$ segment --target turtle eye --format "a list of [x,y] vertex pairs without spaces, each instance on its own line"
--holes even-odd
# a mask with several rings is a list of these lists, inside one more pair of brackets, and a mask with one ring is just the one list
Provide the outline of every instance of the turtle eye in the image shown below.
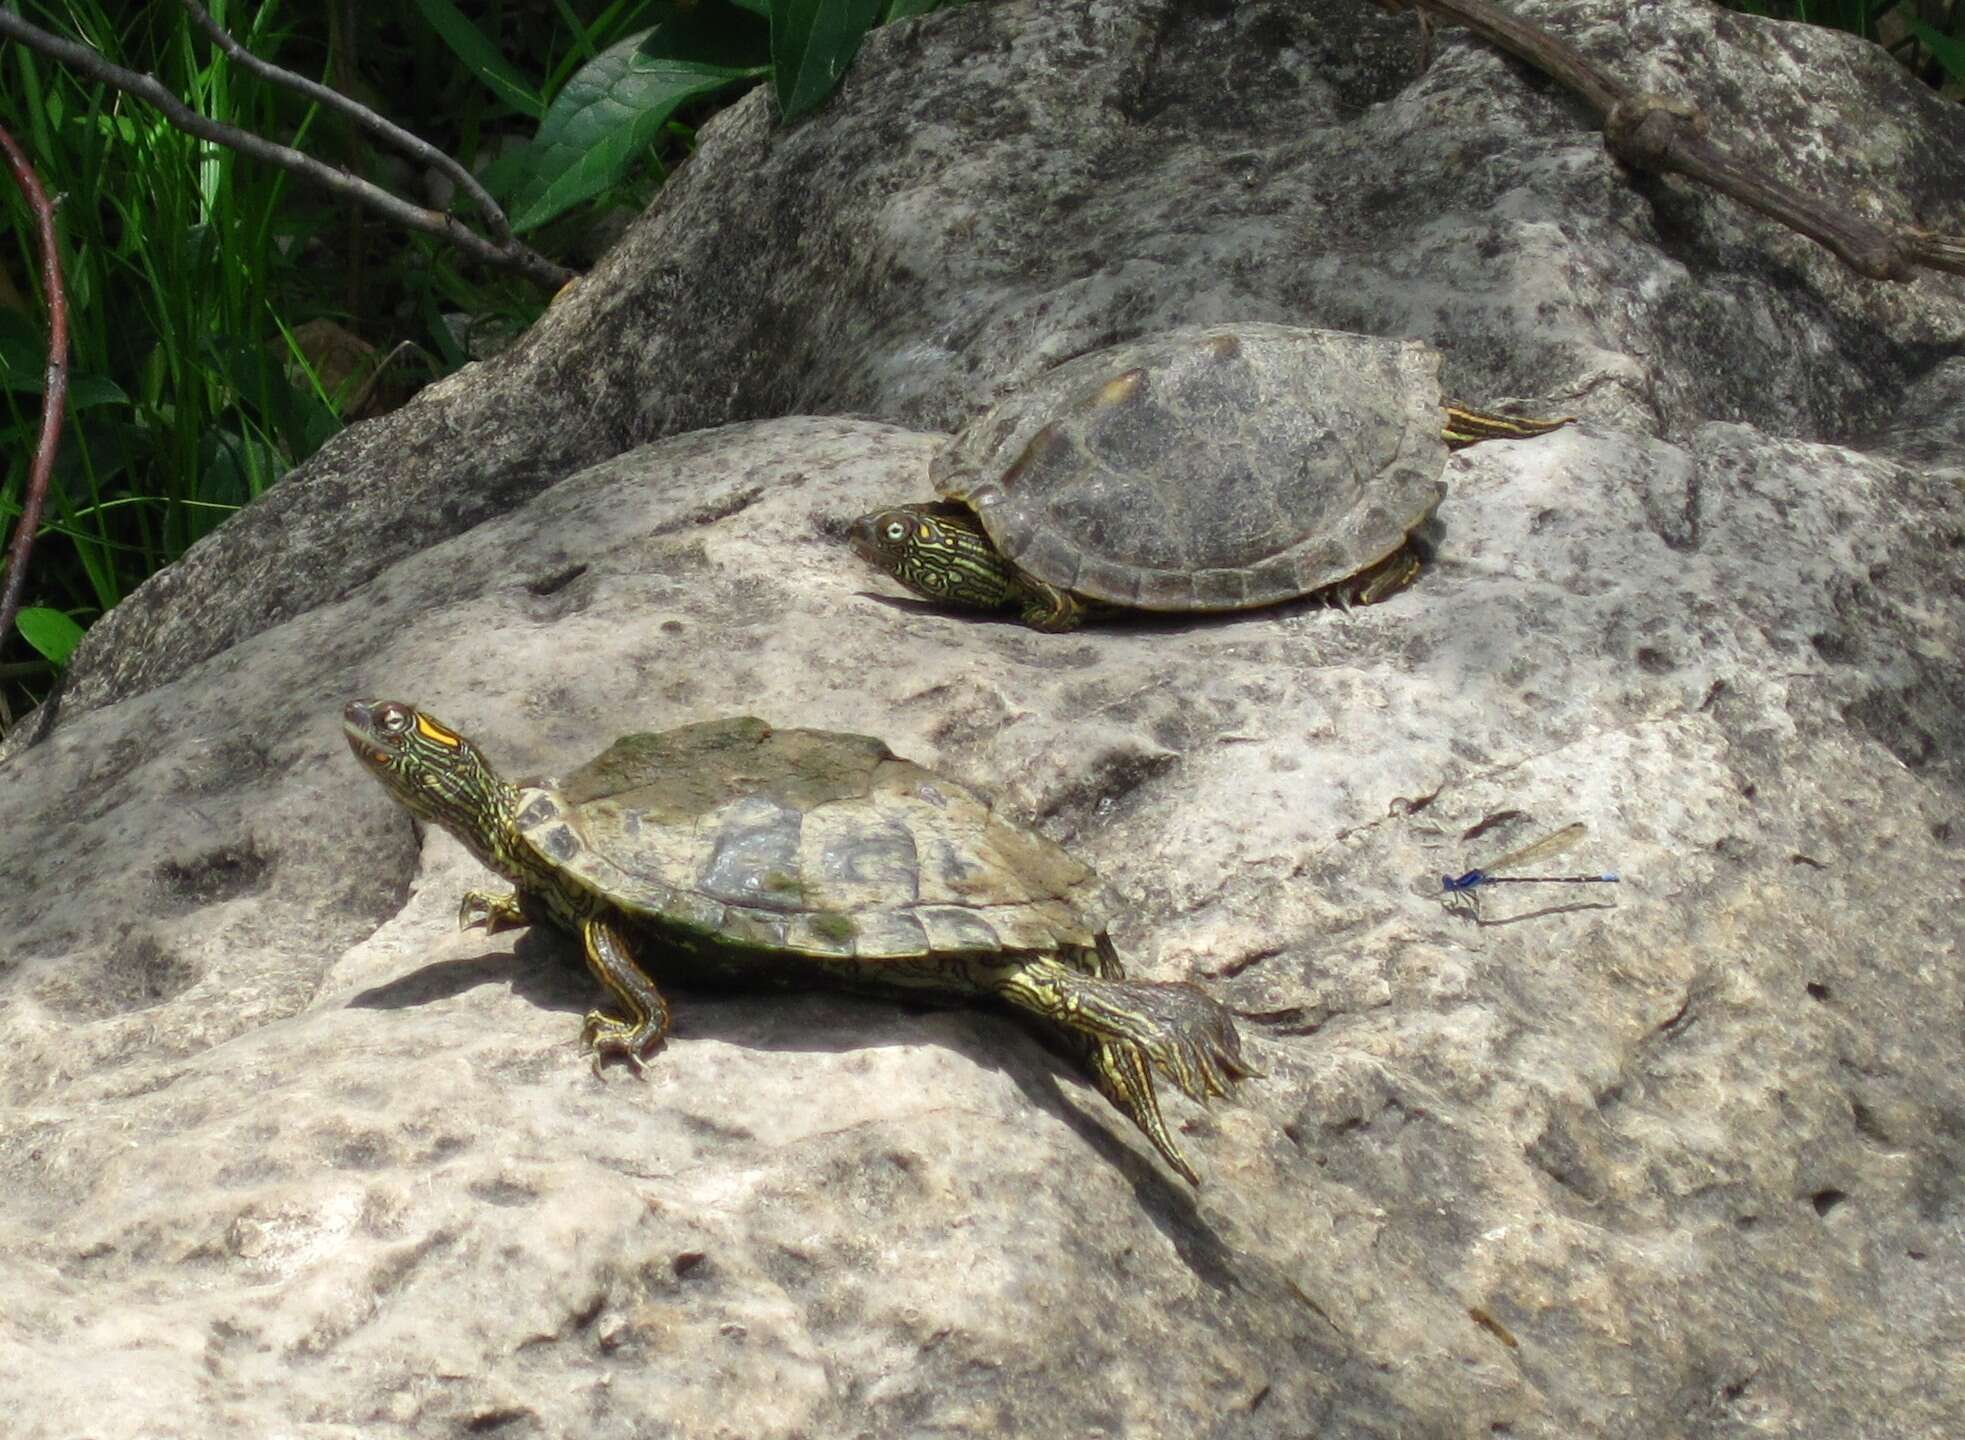
[[387,734],[400,734],[407,730],[411,722],[409,712],[400,706],[392,704],[383,708],[378,715],[378,725]]
[[885,537],[889,543],[898,544],[906,538],[909,526],[904,521],[896,519],[888,522],[884,528]]

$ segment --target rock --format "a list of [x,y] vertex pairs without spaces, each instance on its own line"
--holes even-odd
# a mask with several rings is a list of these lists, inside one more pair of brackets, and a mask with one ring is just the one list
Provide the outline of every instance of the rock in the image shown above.
[[[1809,241],[1684,182],[1637,179],[1609,158],[1580,103],[1459,31],[1440,32],[1433,68],[1419,75],[1413,24],[1359,0],[1335,4],[1077,3],[968,5],[874,33],[832,103],[795,127],[778,128],[762,89],[703,129],[701,147],[622,243],[512,350],[431,388],[403,411],[353,428],[92,629],[68,676],[65,714],[138,693],[271,624],[348,593],[392,562],[482,521],[571,472],[647,441],[710,425],[796,413],[853,413],[948,430],[1026,377],[1085,350],[1177,324],[1257,318],[1424,339],[1443,349],[1447,387],[1470,400],[1531,394],[1654,433],[1682,436],[1707,419],[1734,419],[1805,439],[1842,441],[1873,427],[1965,324],[1965,284],[1936,276],[1898,287],[1858,279]],[[1965,119],[1873,46],[1825,29],[1765,22],[1682,0],[1635,9],[1617,0],[1541,0],[1516,6],[1643,88],[1697,100],[1721,139],[1801,188],[1938,229],[1957,228],[1957,155],[1965,150]]]
[[[147,693],[65,724],[15,772],[1,925],[14,940],[0,1078],[11,1105],[0,1244],[21,1265],[6,1283],[0,1393],[14,1415],[90,1415],[110,1434],[196,1410],[249,1432],[420,1434],[447,1425],[563,1433],[899,1434],[932,1428],[1030,1434],[1625,1434],[1698,1413],[1714,1428],[1772,1415],[1796,1433],[1934,1434],[1965,1416],[1935,1371],[1958,1246],[1958,838],[1948,827],[1965,754],[1956,720],[1916,707],[1959,635],[1958,493],[1891,462],[1714,423],[1682,447],[1595,425],[1454,458],[1438,565],[1404,596],[1349,616],[1297,608],[1218,625],[1122,625],[1062,638],[946,616],[896,597],[837,542],[838,520],[920,488],[934,438],[868,422],[801,418],[690,435],[608,461]],[[1206,1115],[1169,1096],[1208,1184],[1192,1198],[1066,1063],[1005,1017],[836,997],[676,993],[676,1032],[645,1082],[594,1079],[573,1045],[592,987],[561,936],[455,934],[456,897],[481,871],[441,832],[422,840],[343,751],[335,702],[354,692],[409,695],[468,729],[514,772],[580,760],[612,729],[735,712],[868,732],[983,789],[1096,863],[1129,904],[1116,941],[1140,974],[1197,978],[1237,1008],[1264,1078]],[[1573,816],[1592,824],[1588,863],[1622,870],[1618,892],[1498,894],[1478,926],[1439,905],[1437,875]],[[1475,845],[1457,837],[1500,812],[1525,812]],[[127,1362],[144,1385],[100,1384]]]
[[[1455,37],[1426,78],[1404,80],[1405,31],[1344,13],[1101,4],[955,10],[875,42],[831,111],[775,139],[747,109],[718,125],[700,157],[795,151],[829,205],[845,176],[976,160],[974,229],[909,253],[967,278],[975,334],[952,348],[925,291],[875,326],[838,233],[808,209],[748,235],[813,256],[751,291],[766,265],[738,247],[721,290],[641,247],[719,222],[738,198],[690,181],[523,346],[325,453],[156,587],[212,629],[134,603],[42,743],[5,762],[0,808],[0,1408],[12,1435],[734,1435],[1925,1436],[1965,1432],[1955,1297],[1965,1285],[1961,926],[1965,598],[1965,367],[1930,360],[1961,317],[1958,285],[1869,286],[1715,200],[1667,192],[1665,237],[1552,94]],[[1114,940],[1139,975],[1195,979],[1237,1009],[1261,1078],[1209,1112],[1163,1097],[1206,1184],[1190,1192],[1062,1059],[1007,1016],[836,996],[675,992],[676,1030],[644,1080],[593,1077],[574,1042],[594,989],[563,936],[456,933],[457,896],[483,873],[446,835],[418,834],[345,752],[337,712],[356,693],[409,697],[469,731],[513,773],[578,763],[616,730],[734,714],[868,732],[978,788],[1098,867],[1127,905]],[[1008,385],[1101,304],[1114,335],[1242,298],[1257,318],[1328,322],[1332,295],[1395,295],[1422,272],[1464,394],[1576,404],[1581,426],[1452,458],[1434,565],[1408,593],[1348,615],[1289,606],[1219,623],[1114,625],[1060,637],[942,614],[908,599],[846,553],[843,522],[882,501],[926,496],[930,409]],[[1153,224],[1143,155],[1202,185],[1216,111],[1284,152],[1287,100],[1328,107],[1331,145],[1410,112],[1398,201],[1335,200],[1385,241],[1281,266],[1223,264],[1250,218],[1194,201]],[[1136,237],[1081,256],[1165,257],[1151,311],[1013,267],[1006,117],[1059,115],[1069,92],[1112,144],[1098,153],[1025,147],[1024,167],[1079,174],[1087,198],[1061,221]],[[1811,93],[1889,81],[1847,44],[1665,4],[1667,68],[1693,56],[1751,96],[1793,84],[1791,47],[1822,45]],[[1439,878],[1575,818],[1591,827],[1574,867],[1619,870],[1619,886],[1495,892],[1477,923],[1440,905]],[[630,442],[742,409],[847,404],[884,352],[893,422],[798,416]],[[673,364],[695,337],[743,363],[638,392],[604,341],[633,332]],[[1901,148],[1818,159],[1900,178],[1960,122],[1905,100]],[[1648,277],[1664,291],[1529,287],[1527,248],[1455,237],[1469,205],[1502,235],[1543,237],[1534,274]],[[280,530],[346,536],[345,568],[275,583]],[[1452,158],[1505,130],[1521,181],[1448,193]],[[908,89],[951,88],[913,126],[885,118]],[[1811,338],[1773,367],[1768,314]],[[478,461],[490,490],[438,512]],[[773,332],[799,360],[762,387]],[[1304,207],[1312,163],[1278,191]]]

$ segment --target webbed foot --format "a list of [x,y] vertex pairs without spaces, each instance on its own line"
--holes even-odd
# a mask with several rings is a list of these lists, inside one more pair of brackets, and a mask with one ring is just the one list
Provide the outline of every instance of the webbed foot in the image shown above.
[[1139,1008],[1159,1023],[1155,1042],[1145,1047],[1153,1062],[1187,1095],[1198,1102],[1227,1096],[1238,1081],[1261,1075],[1243,1056],[1238,1032],[1227,1010],[1194,985],[1184,982],[1140,987],[1153,992],[1150,1001],[1141,1001]]
[[1033,577],[1022,577],[1019,618],[1031,628],[1050,633],[1059,633],[1077,629],[1087,614],[1087,607],[1071,594]]

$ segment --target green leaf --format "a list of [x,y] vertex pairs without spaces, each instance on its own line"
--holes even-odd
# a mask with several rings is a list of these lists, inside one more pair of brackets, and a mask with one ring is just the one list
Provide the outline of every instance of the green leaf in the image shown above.
[[771,38],[775,88],[783,122],[788,123],[815,108],[834,90],[878,15],[883,0],[771,0]]
[[1956,81],[1965,81],[1965,41],[1948,37],[1928,25],[1912,19],[1907,21],[1908,28],[1933,55],[1949,76]]
[[656,5],[657,24],[647,33],[640,49],[645,56],[678,59],[706,65],[747,68],[768,67],[771,62],[768,0],[753,0],[751,5],[739,0],[692,0],[685,4]]
[[512,192],[513,227],[520,232],[532,229],[618,183],[648,148],[680,104],[761,74],[761,67],[716,65],[644,53],[644,43],[653,32],[643,32],[617,43],[571,77],[547,113],[525,156]]
[[[45,337],[37,332],[14,311],[0,312],[0,391],[38,395],[45,392]],[[109,377],[99,374],[78,372],[70,360],[68,409],[75,411],[106,404],[123,405],[130,403],[127,393]]]
[[24,607],[19,611],[16,622],[17,628],[28,644],[58,668],[64,665],[84,633],[83,628],[62,611],[43,607]]
[[521,113],[538,120],[545,112],[543,98],[498,49],[450,0],[414,0],[425,20],[459,59],[487,88]]
[[955,0],[890,0],[882,23],[891,23],[929,13],[952,4]]

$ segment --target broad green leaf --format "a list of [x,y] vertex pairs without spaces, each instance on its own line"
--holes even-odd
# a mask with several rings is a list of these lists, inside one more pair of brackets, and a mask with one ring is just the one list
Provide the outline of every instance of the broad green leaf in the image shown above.
[[720,66],[642,53],[649,31],[622,40],[574,75],[550,107],[536,137],[524,152],[524,168],[512,191],[513,228],[523,233],[618,183],[683,102],[721,90],[762,72],[758,67]]
[[952,4],[955,0],[890,0],[882,23],[891,23],[929,13]]
[[485,35],[449,0],[414,0],[425,20],[469,70],[490,90],[521,113],[536,119],[546,113],[543,101],[532,86]]
[[[0,391],[39,395],[45,391],[45,337],[29,332],[24,322],[17,324],[11,311],[0,322]],[[75,372],[72,355],[69,379],[69,409],[75,411],[107,404],[129,404],[129,398],[125,391],[106,375]]]
[[16,621],[17,629],[30,646],[59,668],[64,665],[84,633],[83,628],[62,611],[43,607],[24,607],[19,611]]
[[771,38],[775,90],[784,124],[798,118],[820,104],[836,87],[880,11],[882,0],[771,0]]

